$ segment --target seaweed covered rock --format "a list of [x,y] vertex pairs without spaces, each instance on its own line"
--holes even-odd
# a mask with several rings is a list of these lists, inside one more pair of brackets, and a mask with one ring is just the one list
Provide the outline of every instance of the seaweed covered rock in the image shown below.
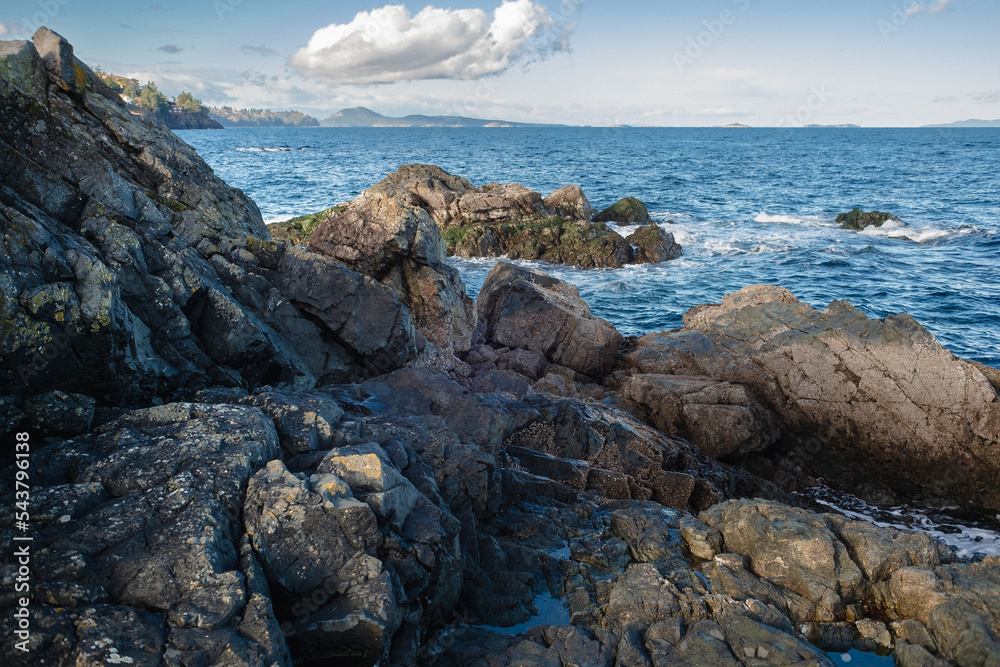
[[626,197],[596,214],[593,219],[596,222],[614,222],[620,224],[652,224],[653,222],[644,203],[633,197]]
[[665,231],[656,224],[648,224],[641,227],[626,238],[627,243],[635,248],[634,257],[634,263],[639,264],[664,262],[679,258],[683,254],[681,246],[675,240],[673,234]]
[[847,213],[842,213],[837,216],[836,223],[844,229],[859,231],[863,230],[870,226],[878,228],[888,221],[899,221],[898,217],[890,213],[877,211],[865,212],[859,208],[855,208]]

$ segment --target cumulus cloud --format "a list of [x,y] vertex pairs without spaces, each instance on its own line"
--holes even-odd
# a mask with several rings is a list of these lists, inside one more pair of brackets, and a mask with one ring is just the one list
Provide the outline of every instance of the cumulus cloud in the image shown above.
[[170,54],[177,54],[184,50],[183,49],[173,44],[162,45],[158,50]]
[[428,6],[413,17],[404,5],[390,5],[357,14],[350,23],[329,25],[316,31],[307,45],[293,55],[289,63],[299,74],[337,84],[387,83],[406,80],[445,79],[471,80],[502,72],[519,63],[527,63],[569,49],[569,36],[575,26],[574,17],[579,10],[579,4],[564,3],[559,21],[553,18],[545,7],[530,0],[505,0],[491,15],[480,9],[446,10]]
[[245,45],[241,47],[242,52],[246,54],[255,54],[266,57],[276,55],[277,52],[263,45],[259,46],[253,46]]
[[910,16],[922,13],[939,13],[945,10],[952,4],[954,0],[934,0],[931,2],[912,2],[906,10],[906,14]]

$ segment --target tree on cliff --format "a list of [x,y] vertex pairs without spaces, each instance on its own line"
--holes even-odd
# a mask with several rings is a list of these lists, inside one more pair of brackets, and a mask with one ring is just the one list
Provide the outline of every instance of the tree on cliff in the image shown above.
[[180,93],[175,100],[175,106],[187,113],[202,113],[206,110],[202,103],[190,93],[185,91]]

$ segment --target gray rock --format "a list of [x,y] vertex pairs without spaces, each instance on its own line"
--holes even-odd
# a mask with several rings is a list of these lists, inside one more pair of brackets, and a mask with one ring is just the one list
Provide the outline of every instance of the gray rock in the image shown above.
[[880,476],[901,477],[942,495],[963,499],[988,508],[1000,507],[1000,500],[994,480],[1000,469],[977,453],[1000,442],[1000,402],[990,380],[977,366],[955,358],[928,332],[905,313],[874,321],[846,302],[833,302],[822,312],[797,301],[786,289],[756,285],[726,297],[721,304],[692,309],[685,317],[684,331],[644,336],[626,362],[641,373],[694,374],[742,385],[777,414],[785,432],[814,432],[818,426],[827,445]]
[[514,348],[521,348],[542,353],[550,362],[569,367],[586,375],[599,378],[610,371],[622,341],[621,335],[606,321],[593,317],[575,287],[540,273],[520,268],[506,262],[499,262],[490,272],[476,302],[480,318],[486,320],[486,337],[488,341]]
[[629,378],[620,390],[622,396],[638,405],[660,430],[668,434],[686,438],[712,459],[764,450],[779,439],[780,432],[770,411],[741,386],[712,380],[704,377],[640,374]]

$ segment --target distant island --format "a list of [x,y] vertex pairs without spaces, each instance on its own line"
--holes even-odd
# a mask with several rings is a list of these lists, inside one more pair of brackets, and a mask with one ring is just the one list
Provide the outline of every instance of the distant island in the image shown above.
[[507,128],[518,127],[567,127],[564,125],[552,125],[480,119],[457,116],[442,116],[410,115],[402,117],[388,117],[364,107],[357,107],[339,111],[320,122],[323,127],[503,127]]
[[731,123],[726,125],[721,125],[713,126],[716,128],[750,128],[750,125],[739,123]]
[[957,128],[964,127],[979,128],[1000,127],[1000,119],[994,120],[969,119],[945,124],[937,124],[925,125],[924,128]]
[[319,119],[297,111],[274,111],[263,109],[236,109],[227,106],[223,107],[209,107],[209,116],[224,127],[320,127]]

